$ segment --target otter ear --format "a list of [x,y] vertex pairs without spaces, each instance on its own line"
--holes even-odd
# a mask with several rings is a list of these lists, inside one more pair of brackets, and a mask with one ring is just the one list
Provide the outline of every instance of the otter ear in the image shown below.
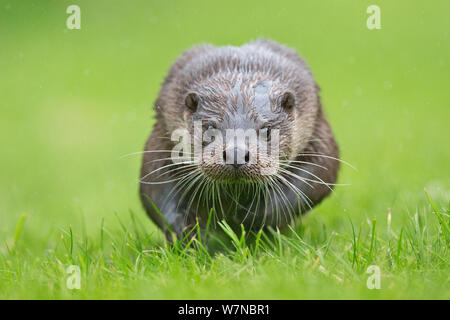
[[195,112],[197,109],[199,101],[198,95],[196,93],[190,92],[192,93],[188,93],[185,99],[185,106],[193,112]]
[[285,92],[281,97],[280,106],[281,104],[282,109],[284,109],[286,111],[290,111],[294,108],[295,104],[295,98],[293,94],[294,93],[287,91],[289,92]]

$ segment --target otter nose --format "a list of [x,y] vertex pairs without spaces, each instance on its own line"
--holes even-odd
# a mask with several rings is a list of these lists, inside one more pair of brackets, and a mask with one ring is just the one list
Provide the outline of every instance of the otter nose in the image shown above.
[[226,164],[229,164],[236,168],[238,168],[250,162],[250,155],[249,151],[247,147],[243,148],[235,147],[233,148],[226,148],[223,152],[223,159]]

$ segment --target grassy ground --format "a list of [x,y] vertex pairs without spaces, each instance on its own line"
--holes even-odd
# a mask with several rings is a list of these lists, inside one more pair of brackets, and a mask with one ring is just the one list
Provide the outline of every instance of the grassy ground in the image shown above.
[[[381,8],[382,29],[370,31],[365,27],[366,9],[373,1],[295,1],[283,4],[278,1],[238,2],[186,1],[131,1],[127,7],[107,1],[0,1],[0,146],[0,298],[339,298],[450,298],[449,267],[450,154],[448,145],[450,110],[448,87],[450,79],[449,3],[436,1],[423,7],[410,1],[376,1]],[[342,167],[339,182],[351,185],[338,187],[331,197],[309,214],[293,231],[261,235],[257,243],[250,245],[230,234],[231,244],[213,254],[205,251],[201,243],[193,243],[188,248],[166,246],[162,235],[145,216],[137,196],[140,156],[120,158],[125,154],[141,150],[153,123],[151,107],[167,69],[182,50],[201,42],[238,45],[260,36],[272,38],[297,49],[308,62],[322,90],[322,100],[340,146],[343,158],[359,170]],[[66,7],[76,2],[82,11],[82,30],[65,29]],[[82,273],[81,290],[68,290],[66,267],[78,264]],[[369,290],[366,285],[368,265],[379,265],[381,273],[381,290]],[[388,207],[392,218],[388,224]]]

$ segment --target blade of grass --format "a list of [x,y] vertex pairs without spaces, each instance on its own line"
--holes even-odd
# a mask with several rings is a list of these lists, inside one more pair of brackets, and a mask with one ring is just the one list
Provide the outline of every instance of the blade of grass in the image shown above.
[[18,243],[18,242],[24,222],[26,218],[27,217],[23,214],[22,214],[19,219],[18,223],[15,230],[14,241],[14,247],[16,247]]

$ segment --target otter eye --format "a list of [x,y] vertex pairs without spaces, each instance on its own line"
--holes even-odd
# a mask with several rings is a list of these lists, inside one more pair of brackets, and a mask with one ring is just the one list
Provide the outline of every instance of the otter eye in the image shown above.
[[271,134],[270,128],[266,127],[262,128],[259,131],[260,136],[264,138],[267,141],[271,140],[270,139],[270,132]]

